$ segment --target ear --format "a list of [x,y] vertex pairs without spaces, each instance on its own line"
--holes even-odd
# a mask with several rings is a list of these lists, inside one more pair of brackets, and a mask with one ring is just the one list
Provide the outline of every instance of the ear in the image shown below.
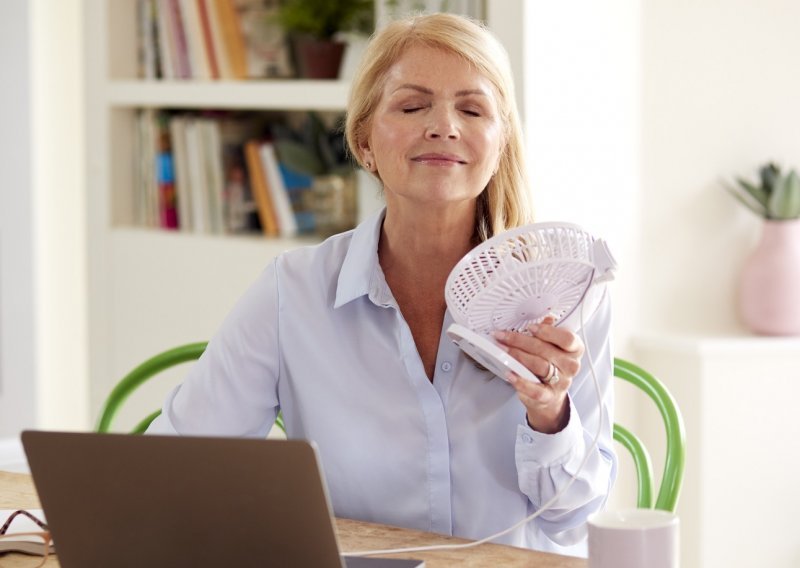
[[359,156],[362,165],[370,164],[372,166],[366,169],[371,170],[375,166],[375,162],[374,155],[372,151],[368,140],[364,140],[359,142],[358,148]]

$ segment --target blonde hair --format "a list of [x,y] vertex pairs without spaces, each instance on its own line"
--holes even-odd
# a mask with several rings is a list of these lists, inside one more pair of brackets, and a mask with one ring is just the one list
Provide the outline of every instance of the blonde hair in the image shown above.
[[504,230],[533,222],[533,213],[525,164],[521,125],[515,100],[513,79],[507,53],[495,36],[481,24],[466,17],[450,14],[438,13],[411,17],[392,22],[374,34],[368,45],[352,82],[345,125],[345,136],[351,152],[360,164],[362,159],[357,150],[367,138],[373,114],[380,101],[388,71],[409,47],[421,45],[438,49],[454,54],[472,65],[494,85],[498,99],[498,105],[505,137],[497,172],[479,197],[476,210],[476,236],[482,241]]

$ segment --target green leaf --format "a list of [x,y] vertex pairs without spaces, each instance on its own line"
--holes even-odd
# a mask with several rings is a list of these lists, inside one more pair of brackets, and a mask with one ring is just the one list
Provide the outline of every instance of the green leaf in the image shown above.
[[293,170],[308,175],[319,175],[325,173],[325,169],[324,165],[315,152],[310,149],[307,145],[290,139],[282,139],[274,142],[280,160]]
[[780,167],[774,163],[768,163],[760,168],[759,172],[761,181],[761,186],[768,195],[771,195],[781,178],[781,174]]
[[725,185],[725,189],[730,193],[741,203],[756,214],[762,217],[768,217],[768,213],[766,207],[750,198],[745,197],[746,193],[744,193],[739,189]]
[[793,169],[788,175],[778,179],[774,191],[770,197],[769,208],[770,218],[783,220],[790,219],[794,219],[800,217],[800,179]]
[[755,186],[742,178],[737,178],[737,181],[741,187],[745,190],[761,205],[766,208],[770,197],[769,193],[762,187]]

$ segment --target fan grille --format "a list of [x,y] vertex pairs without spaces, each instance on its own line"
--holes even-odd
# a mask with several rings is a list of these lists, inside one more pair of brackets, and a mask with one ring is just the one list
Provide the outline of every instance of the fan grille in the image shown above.
[[446,285],[446,301],[455,321],[479,333],[487,334],[497,329],[525,332],[530,324],[539,322],[550,313],[559,320],[568,316],[580,302],[592,282],[593,275],[592,250],[593,237],[579,227],[567,224],[540,223],[519,228],[487,240],[465,256],[451,272]]

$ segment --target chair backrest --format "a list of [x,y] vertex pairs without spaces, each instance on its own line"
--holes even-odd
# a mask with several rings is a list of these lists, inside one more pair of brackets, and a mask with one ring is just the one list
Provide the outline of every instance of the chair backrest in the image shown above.
[[650,455],[639,438],[619,424],[614,423],[613,438],[632,453],[638,480],[637,503],[638,508],[653,508],[674,511],[678,500],[683,479],[685,455],[685,431],[682,416],[673,397],[660,380],[636,365],[617,357],[614,361],[614,376],[636,386],[653,400],[660,413],[664,423],[666,434],[666,454],[661,483],[655,503],[653,501],[653,469]]
[[[683,477],[685,453],[685,432],[682,417],[674,399],[664,385],[655,377],[634,364],[617,357],[614,361],[614,375],[636,386],[654,401],[663,419],[666,432],[666,458],[657,499],[653,504],[653,469],[650,455],[639,438],[620,424],[613,424],[613,438],[632,453],[637,476],[637,506],[641,508],[653,508],[674,511],[679,495]],[[96,428],[96,432],[108,432],[114,417],[125,400],[142,384],[162,371],[179,364],[198,359],[206,348],[208,342],[198,342],[172,348],[149,358],[129,372],[114,388],[103,405]],[[142,434],[161,411],[157,410],[146,417],[133,428],[132,434]],[[282,415],[278,414],[276,425],[285,432]]]
[[[162,371],[179,364],[198,359],[206,349],[207,342],[197,342],[171,348],[152,357],[140,364],[123,377],[108,396],[101,410],[96,429],[98,433],[108,432],[114,417],[125,400],[142,384]],[[148,427],[161,413],[160,409],[151,413],[141,421],[131,430],[131,434],[143,434]],[[285,434],[285,429],[282,414],[279,413],[275,423]]]
[[[122,404],[138,387],[151,378],[164,370],[182,363],[198,359],[203,354],[208,342],[197,342],[172,348],[156,355],[141,363],[120,380],[109,395],[104,404],[95,430],[101,433],[109,431],[112,421]],[[144,432],[150,424],[162,412],[158,410],[149,415],[135,426],[131,433],[138,434]]]

